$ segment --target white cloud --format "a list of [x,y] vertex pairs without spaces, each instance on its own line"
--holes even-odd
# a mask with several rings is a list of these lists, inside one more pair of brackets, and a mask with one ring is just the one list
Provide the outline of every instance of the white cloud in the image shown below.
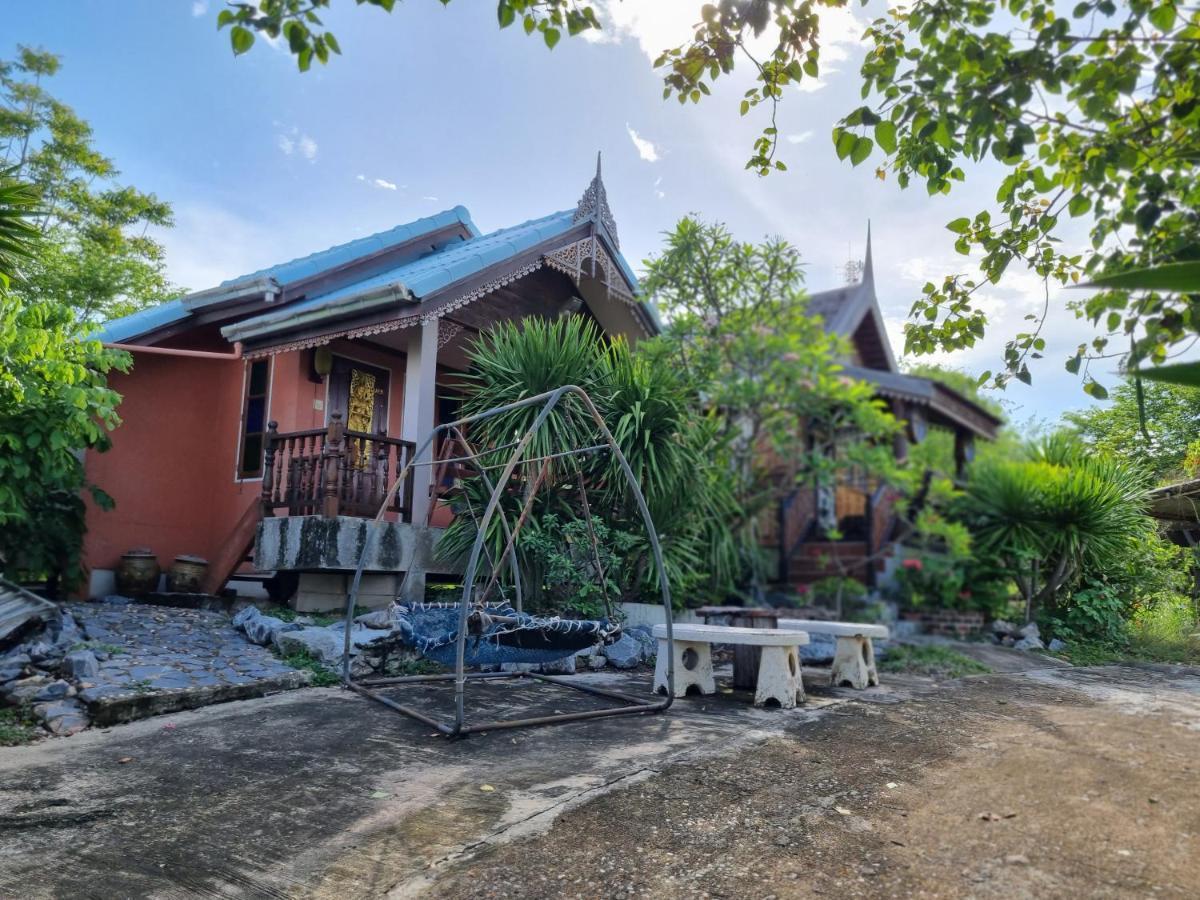
[[191,15],[194,17],[200,17],[205,15],[208,10],[208,4],[207,0],[194,0],[191,6]]
[[654,181],[654,193],[657,199],[663,199],[666,195],[660,188],[662,181],[662,177],[660,176]]
[[397,191],[397,185],[380,178],[375,178],[372,183],[377,187],[386,190]]
[[810,129],[802,132],[794,134],[790,134],[785,137],[788,143],[795,145],[803,143],[809,140],[812,136],[813,132]]
[[306,134],[301,134],[298,128],[293,127],[284,132],[277,134],[276,139],[277,148],[285,155],[290,156],[298,152],[303,157],[310,162],[315,162],[319,149],[316,141]]
[[440,202],[438,197],[434,196],[423,196],[422,200],[435,203]]
[[639,156],[644,160],[652,163],[657,161],[662,157],[658,147],[650,141],[642,137],[627,123],[626,127],[630,138],[638,152]]

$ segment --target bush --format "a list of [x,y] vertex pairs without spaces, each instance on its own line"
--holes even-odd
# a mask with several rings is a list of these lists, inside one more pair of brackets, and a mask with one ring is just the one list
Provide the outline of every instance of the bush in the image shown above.
[[1046,616],[1042,623],[1049,636],[1068,642],[1096,642],[1120,647],[1128,642],[1126,619],[1131,605],[1113,585],[1100,582],[1090,582],[1071,593],[1069,599],[1058,605],[1055,614]]

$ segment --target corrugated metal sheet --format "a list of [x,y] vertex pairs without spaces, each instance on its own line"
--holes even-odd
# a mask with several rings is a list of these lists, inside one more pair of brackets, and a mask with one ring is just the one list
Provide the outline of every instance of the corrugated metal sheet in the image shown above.
[[4,638],[22,625],[34,618],[48,619],[57,616],[58,610],[56,605],[0,577],[0,639]]

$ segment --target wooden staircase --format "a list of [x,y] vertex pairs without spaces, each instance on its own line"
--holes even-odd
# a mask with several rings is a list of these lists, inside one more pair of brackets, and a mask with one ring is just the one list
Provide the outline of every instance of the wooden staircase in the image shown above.
[[868,584],[871,580],[872,570],[867,543],[863,541],[806,541],[787,559],[787,583],[792,586],[809,585],[828,577],[849,577]]
[[259,524],[263,518],[263,507],[257,498],[246,509],[222,546],[219,555],[210,561],[206,579],[201,589],[205,593],[217,596],[244,561],[248,561],[254,542]]

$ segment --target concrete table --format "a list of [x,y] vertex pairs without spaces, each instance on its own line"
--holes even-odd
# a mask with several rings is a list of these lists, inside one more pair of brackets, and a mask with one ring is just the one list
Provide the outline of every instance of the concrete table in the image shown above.
[[796,629],[818,634],[830,634],[837,638],[835,654],[831,670],[831,685],[836,686],[848,686],[859,689],[879,684],[872,642],[872,638],[886,639],[889,633],[887,628],[882,625],[782,618],[777,622],[780,629]]
[[774,628],[754,628],[691,624],[678,624],[673,627],[672,641],[668,643],[666,625],[656,625],[653,630],[659,644],[654,683],[654,693],[665,693],[668,685],[668,659],[674,659],[674,697],[684,697],[693,685],[703,695],[714,694],[716,690],[711,657],[711,644],[717,643],[757,647],[762,651],[755,686],[754,706],[761,706],[773,698],[784,709],[792,708],[805,700],[798,647],[809,642],[809,635],[803,631]]
[[[703,616],[706,624],[714,624],[713,619],[722,620],[719,624],[737,627],[777,628],[780,611],[770,608],[723,606],[706,606],[696,610],[697,614]],[[736,689],[753,690],[756,684],[760,664],[761,650],[760,646],[734,645],[733,652],[733,685]]]

